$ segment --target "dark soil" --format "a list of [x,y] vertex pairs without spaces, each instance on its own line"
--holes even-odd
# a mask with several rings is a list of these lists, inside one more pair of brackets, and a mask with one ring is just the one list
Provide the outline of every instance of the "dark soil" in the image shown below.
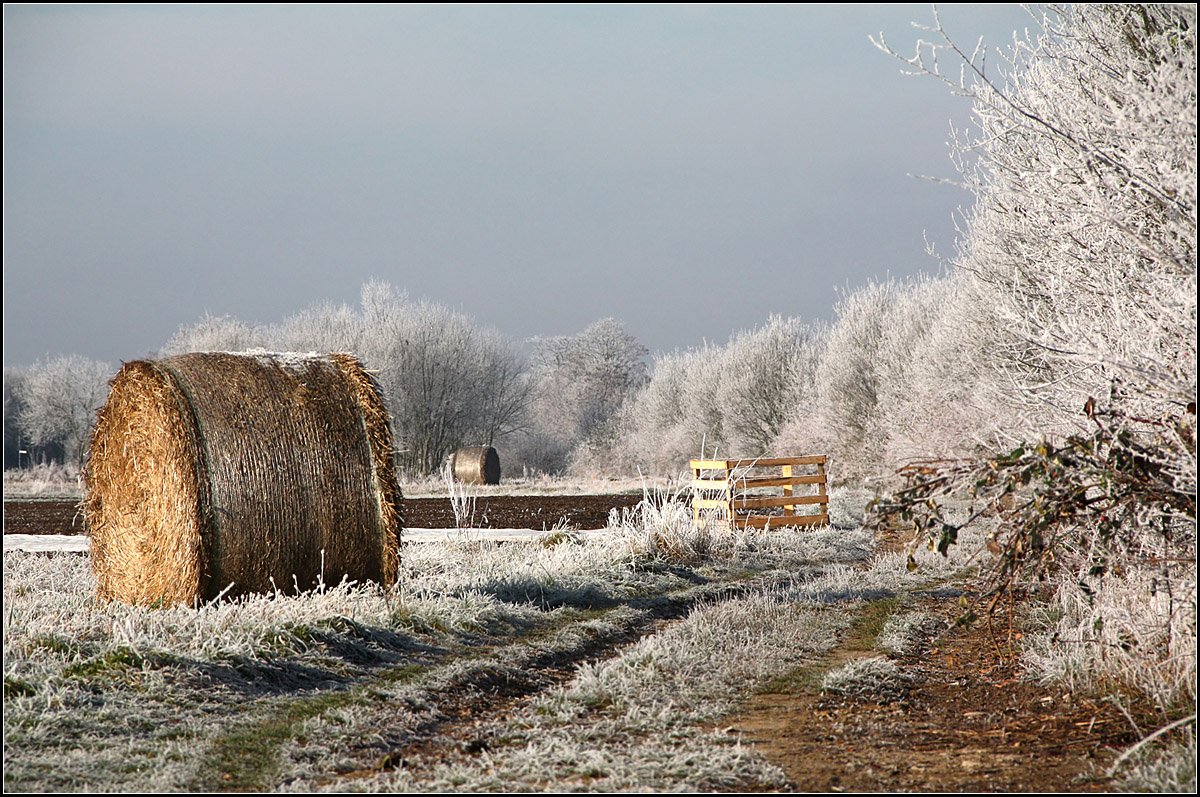
[[[474,528],[550,529],[557,525],[566,525],[580,530],[605,528],[608,524],[610,510],[636,506],[644,497],[638,494],[525,496],[485,496],[476,498],[471,522],[464,525]],[[455,516],[450,500],[442,498],[404,498],[405,526],[411,528],[456,528]]]
[[64,500],[5,500],[3,511],[3,534],[53,534],[72,535],[85,534],[85,529],[83,519],[76,502]]
[[[578,529],[597,529],[606,527],[611,509],[636,506],[644,496],[638,494],[525,496],[484,496],[476,498],[470,526],[476,528],[550,529],[557,525],[565,525]],[[3,530],[4,534],[86,534],[84,522],[75,502],[60,500],[4,500]],[[448,498],[404,498],[405,526],[409,528],[455,528],[457,524],[451,502]]]

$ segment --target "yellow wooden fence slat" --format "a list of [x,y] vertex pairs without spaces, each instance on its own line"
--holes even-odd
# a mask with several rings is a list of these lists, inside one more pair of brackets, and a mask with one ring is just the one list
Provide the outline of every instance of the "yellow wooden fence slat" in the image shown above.
[[745,517],[738,517],[735,522],[739,527],[763,528],[769,526],[778,528],[788,526],[829,525],[829,519],[827,514],[815,515],[775,516],[756,515]]
[[730,470],[730,460],[707,460],[701,459],[699,460],[691,460],[690,467],[694,470]]
[[729,480],[725,479],[718,480],[714,479],[693,479],[691,485],[693,490],[714,491],[727,491],[731,489],[731,485]]
[[[782,477],[789,480],[788,484],[782,486],[782,494],[786,497],[794,497],[794,485],[789,481],[793,476],[793,466],[789,464],[781,466],[781,471]],[[784,504],[784,515],[795,515],[794,504]]]
[[747,488],[815,484],[825,484],[825,475],[816,474],[814,475],[795,475],[788,477],[757,477],[735,478],[731,480],[736,488]]
[[823,464],[828,460],[824,454],[814,456],[769,458],[729,460],[724,460],[730,468],[766,467],[778,467],[786,465],[812,465]]
[[718,499],[702,499],[698,498],[693,500],[693,507],[697,509],[728,509],[730,503],[726,500]]
[[826,504],[828,501],[827,496],[813,495],[815,496],[793,496],[750,498],[734,498],[734,504],[736,509],[751,508],[778,507],[792,505]]

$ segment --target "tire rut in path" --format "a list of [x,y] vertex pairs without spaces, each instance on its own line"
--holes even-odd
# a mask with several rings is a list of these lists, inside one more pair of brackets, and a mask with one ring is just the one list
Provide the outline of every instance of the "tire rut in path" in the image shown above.
[[699,606],[742,595],[752,588],[748,585],[723,585],[720,589],[689,588],[677,593],[635,602],[606,613],[602,619],[619,621],[613,627],[584,635],[573,647],[539,651],[528,639],[520,639],[484,658],[495,658],[517,654],[499,666],[490,667],[481,660],[481,667],[469,676],[437,691],[440,717],[421,726],[411,738],[380,756],[374,765],[339,774],[340,779],[360,779],[401,767],[419,771],[456,758],[473,756],[492,749],[496,741],[480,731],[503,721],[518,705],[573,679],[580,662],[617,656],[622,649],[682,619]]
[[397,674],[419,690],[425,719],[397,734],[405,723],[393,720],[398,712],[411,712],[409,705],[378,701],[355,749],[339,751],[360,765],[314,779],[316,787],[368,777],[399,767],[421,770],[458,757],[477,754],[490,748],[492,741],[477,730],[505,719],[517,705],[570,680],[582,662],[615,656],[625,647],[687,616],[695,607],[743,595],[761,584],[698,584],[657,596],[625,602],[552,628],[541,628],[501,644],[465,645],[415,676],[401,674],[412,665],[388,668],[361,679],[340,700],[326,691],[294,700],[268,714],[230,728],[213,739],[208,758],[193,786],[206,791],[254,791],[272,788],[278,753],[241,743],[248,738],[270,736],[272,749],[295,737],[300,725],[285,716],[316,717],[333,706],[354,703],[361,705],[372,688],[397,679]]

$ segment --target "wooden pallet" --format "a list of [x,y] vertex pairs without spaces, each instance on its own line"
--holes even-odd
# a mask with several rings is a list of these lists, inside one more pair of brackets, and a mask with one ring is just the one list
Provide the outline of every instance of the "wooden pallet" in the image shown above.
[[[704,513],[718,513],[738,527],[764,528],[790,526],[824,525],[829,523],[826,471],[826,455],[813,456],[727,460],[709,459],[691,459],[694,520],[699,523]],[[782,506],[782,515],[756,514],[750,510]],[[796,495],[795,486],[815,485],[816,495]],[[796,514],[796,507],[817,506],[817,514]],[[764,494],[760,488],[780,488],[778,493]],[[779,469],[779,475],[762,473],[763,469]],[[804,467],[815,467],[815,472],[798,473]]]

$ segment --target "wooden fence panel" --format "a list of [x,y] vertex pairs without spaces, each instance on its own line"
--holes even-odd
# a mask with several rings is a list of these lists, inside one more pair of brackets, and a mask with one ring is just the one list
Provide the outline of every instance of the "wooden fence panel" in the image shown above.
[[[702,511],[721,511],[734,526],[760,528],[829,524],[826,467],[826,455],[795,457],[726,460],[709,459],[691,459],[694,521],[699,523]],[[780,476],[748,475],[750,471],[762,468],[779,468]],[[782,515],[755,514],[744,510],[773,508],[782,507]],[[817,493],[811,495],[798,495],[795,488],[801,485],[814,485]],[[751,489],[780,487],[780,494],[769,495],[750,493]],[[818,506],[816,514],[796,514],[796,506]],[[796,470],[804,466],[815,466],[816,473],[797,474]]]

